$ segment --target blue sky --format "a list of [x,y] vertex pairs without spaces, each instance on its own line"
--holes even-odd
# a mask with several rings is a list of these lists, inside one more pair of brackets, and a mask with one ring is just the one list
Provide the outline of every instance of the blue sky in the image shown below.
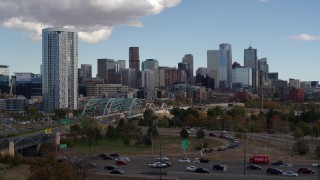
[[[44,20],[43,15],[35,14],[27,10],[23,11],[19,10],[16,14],[4,11],[6,5],[0,3],[0,64],[9,65],[11,75],[15,72],[28,72],[39,73],[41,61],[41,37],[39,37],[39,27],[46,27],[46,25],[62,25],[74,27],[88,33],[79,35],[79,64],[92,64],[94,75],[96,71],[97,58],[123,59],[128,60],[128,50],[130,46],[140,46],[140,62],[151,57],[159,61],[160,66],[176,66],[185,54],[194,54],[194,67],[206,67],[207,63],[206,51],[218,49],[220,43],[231,43],[233,59],[243,65],[243,50],[251,45],[258,50],[258,58],[267,58],[270,72],[279,72],[279,78],[285,80],[292,78],[303,80],[314,80],[319,81],[320,53],[320,25],[319,21],[320,13],[319,9],[320,5],[319,0],[206,0],[140,0],[145,3],[136,4],[134,0],[121,4],[114,3],[109,12],[101,12],[103,16],[99,19],[88,13],[85,22],[79,21],[81,13],[77,14],[78,9],[85,10],[87,6],[67,9],[69,13],[74,10],[74,17],[67,18],[55,16],[57,13],[50,14],[50,10],[57,11],[51,6],[46,12],[51,15]],[[16,6],[27,7],[19,4],[19,0],[4,0],[4,2],[17,2]],[[112,0],[108,0],[109,4],[103,5],[110,7]],[[91,11],[97,7],[90,4]],[[29,10],[38,7],[29,5]],[[160,2],[156,6],[153,2]],[[90,19],[94,19],[91,24]]]

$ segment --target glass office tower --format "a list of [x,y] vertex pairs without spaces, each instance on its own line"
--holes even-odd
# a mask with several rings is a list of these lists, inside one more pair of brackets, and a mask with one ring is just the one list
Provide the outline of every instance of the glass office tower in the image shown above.
[[218,78],[219,82],[218,86],[221,90],[222,89],[230,88],[232,81],[232,54],[231,45],[227,43],[224,43],[219,45],[219,50],[220,52],[219,57],[219,61],[218,66],[219,64],[218,73]]
[[45,111],[50,112],[56,109],[60,108],[64,108],[77,109],[78,83],[78,33],[72,30],[64,28],[56,27],[50,27],[42,30],[42,64],[43,86],[43,91],[44,105]]

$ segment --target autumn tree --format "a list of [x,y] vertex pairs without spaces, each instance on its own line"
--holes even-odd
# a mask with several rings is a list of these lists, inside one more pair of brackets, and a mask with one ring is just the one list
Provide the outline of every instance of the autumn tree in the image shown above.
[[188,138],[189,137],[189,133],[185,127],[181,129],[183,130],[180,131],[180,136],[184,139]]

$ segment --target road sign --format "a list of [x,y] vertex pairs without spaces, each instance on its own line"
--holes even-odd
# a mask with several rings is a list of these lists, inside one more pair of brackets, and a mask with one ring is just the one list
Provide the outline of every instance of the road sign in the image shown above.
[[67,144],[60,144],[60,149],[66,149],[67,148]]
[[61,119],[60,122],[60,124],[69,124],[70,122],[70,120],[68,119]]
[[190,145],[189,140],[182,140],[181,142],[181,146],[183,150],[190,148],[189,147],[189,143]]

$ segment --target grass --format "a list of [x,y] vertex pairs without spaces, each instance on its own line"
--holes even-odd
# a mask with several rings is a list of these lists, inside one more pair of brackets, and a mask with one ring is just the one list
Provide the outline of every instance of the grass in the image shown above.
[[[89,146],[87,142],[81,141],[77,141],[75,147],[77,149],[82,153],[107,153],[116,152],[120,154],[131,155],[152,155],[152,146],[138,145],[134,145],[134,141],[130,141],[130,145],[124,145],[121,139],[110,140],[108,139],[103,139],[98,141],[95,147],[93,145]],[[153,154],[160,154],[160,143],[161,145],[161,150],[163,154],[178,155],[182,153],[181,146],[181,138],[177,136],[171,135],[161,135],[153,140]],[[190,148],[185,152],[190,153],[198,153],[199,151],[194,148],[202,144],[202,140],[194,137],[189,137],[190,144]],[[209,147],[217,147],[224,144],[221,141],[215,140],[204,139],[204,141],[208,141]]]

